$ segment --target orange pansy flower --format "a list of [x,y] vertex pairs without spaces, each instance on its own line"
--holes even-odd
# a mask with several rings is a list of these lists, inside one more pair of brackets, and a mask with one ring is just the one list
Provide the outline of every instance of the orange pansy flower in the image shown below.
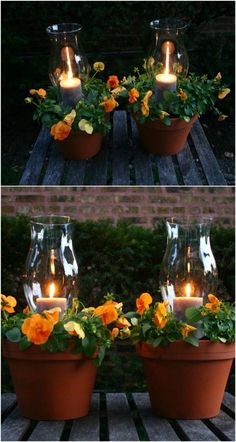
[[118,106],[118,103],[112,95],[110,98],[104,97],[104,101],[99,105],[104,106],[106,112],[112,112],[115,108],[116,107]]
[[52,136],[53,136],[55,140],[63,140],[67,138],[70,133],[71,129],[72,128],[63,121],[60,121],[52,126],[50,132]]
[[149,104],[148,104],[150,99],[152,95],[152,91],[151,90],[147,92],[144,97],[141,103],[141,111],[142,113],[146,118],[149,114]]
[[28,341],[29,341],[36,345],[40,345],[46,343],[49,337],[53,330],[53,323],[51,319],[49,320],[44,318],[40,314],[36,313],[29,318],[25,319],[22,325],[21,329],[23,334],[27,336]]
[[187,324],[184,324],[180,331],[181,331],[181,333],[183,337],[187,337],[189,333],[196,330],[196,328]]
[[107,84],[110,89],[116,89],[114,88],[118,87],[119,83],[119,80],[117,76],[116,75],[112,75],[111,77],[110,75],[107,81]]
[[23,310],[23,312],[26,316],[30,311],[30,310],[28,306],[26,306]]
[[133,88],[129,91],[129,103],[131,103],[131,104],[136,102],[138,97],[139,97],[139,93],[137,89]]
[[187,92],[182,91],[184,90],[180,88],[179,91],[178,95],[182,101],[186,101],[188,98],[187,94],[185,93]]
[[54,307],[56,308],[51,308],[53,309],[43,311],[43,313],[46,317],[48,320],[52,320],[54,326],[59,320],[59,317],[61,312],[61,308],[59,307]]
[[1,295],[1,309],[9,313],[13,313],[15,312],[14,307],[16,306],[17,302],[15,298],[11,296],[6,296],[2,294]]
[[117,327],[120,328],[127,327],[131,327],[131,323],[124,317],[120,317],[116,322]]
[[119,328],[115,327],[111,330],[110,334],[111,338],[111,339],[115,339],[119,334]]
[[157,306],[157,308],[154,314],[154,321],[157,326],[162,329],[163,328],[164,328],[167,322],[167,316],[166,303],[161,303],[159,302]]
[[230,93],[230,89],[228,88],[226,88],[222,90],[218,93],[218,97],[219,99],[223,99]]
[[137,313],[141,315],[145,310],[149,309],[149,306],[152,302],[152,298],[150,294],[148,293],[142,293],[139,298],[136,299],[136,301]]
[[221,302],[218,298],[211,294],[208,294],[208,301],[209,299],[210,303],[205,304],[205,307],[212,310],[213,312],[218,313],[220,309]]
[[31,95],[38,95],[39,97],[44,99],[46,97],[47,93],[44,89],[41,88],[37,90],[35,89],[31,89],[30,92]]
[[117,311],[115,307],[117,304],[116,302],[109,300],[102,305],[95,308],[94,313],[95,316],[100,316],[102,320],[103,324],[103,325],[107,325],[117,320],[118,316],[118,315]]

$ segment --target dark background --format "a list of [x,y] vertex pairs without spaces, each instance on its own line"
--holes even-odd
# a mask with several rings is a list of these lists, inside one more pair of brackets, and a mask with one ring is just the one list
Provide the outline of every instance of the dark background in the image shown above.
[[[81,34],[82,44],[91,64],[98,60],[106,62],[105,75],[116,74],[121,78],[125,74],[131,73],[134,66],[141,65],[151,43],[153,36],[149,26],[151,20],[163,17],[181,17],[191,21],[191,25],[186,34],[185,42],[190,56],[190,70],[200,74],[207,73],[211,76],[221,72],[225,81],[233,91],[221,104],[221,110],[231,117],[224,122],[211,124],[214,117],[207,120],[205,129],[220,159],[225,151],[233,151],[234,115],[234,2],[192,1],[164,1],[98,1],[77,1],[54,1],[50,2],[34,1],[13,2],[3,1],[2,6],[2,173],[2,184],[17,184],[38,131],[38,125],[32,122],[33,109],[23,103],[30,88],[48,87],[49,83],[48,74],[48,55],[49,43],[45,30],[48,25],[60,22],[80,22],[83,27]],[[230,169],[233,160],[225,158]]]

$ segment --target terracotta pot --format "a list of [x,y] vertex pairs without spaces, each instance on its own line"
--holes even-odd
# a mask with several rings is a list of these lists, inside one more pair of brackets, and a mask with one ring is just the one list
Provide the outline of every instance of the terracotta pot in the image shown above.
[[143,358],[145,374],[149,392],[152,409],[158,415],[166,418],[181,419],[202,419],[216,416],[219,412],[231,366],[234,358],[234,344],[213,343],[207,340],[203,340],[198,347],[194,347],[182,341],[176,341],[164,347],[158,347],[154,348],[146,343],[140,343],[137,347],[138,354]]
[[21,414],[26,417],[37,420],[62,420],[78,418],[88,414],[91,397],[95,381],[97,370],[91,359],[86,358],[83,354],[70,353],[69,351],[53,353],[42,351],[39,347],[35,345],[23,351],[19,350],[18,344],[4,341],[3,346],[3,355],[7,358]]
[[171,126],[167,126],[162,123],[160,119],[157,119],[153,121],[149,121],[143,124],[139,123],[136,118],[135,120],[138,128],[141,141],[144,148],[151,153],[155,155],[173,155],[178,153],[183,149],[189,133],[192,127],[193,123],[197,120],[198,116],[193,116],[188,124],[186,122],[178,118],[171,118]]
[[103,139],[103,135],[97,132],[90,135],[83,131],[79,131],[76,133],[71,133],[68,138],[62,141],[58,141],[57,143],[62,154],[66,159],[77,160],[87,159],[92,157],[96,155],[100,151],[102,144]]

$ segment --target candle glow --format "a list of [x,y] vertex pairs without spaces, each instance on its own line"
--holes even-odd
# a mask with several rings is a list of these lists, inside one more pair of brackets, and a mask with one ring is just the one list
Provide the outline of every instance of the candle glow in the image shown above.
[[163,100],[163,95],[164,91],[168,90],[169,91],[175,91],[176,89],[177,77],[173,74],[169,74],[170,68],[170,53],[169,42],[166,42],[166,51],[165,66],[164,73],[156,75],[156,83],[155,92],[156,102],[164,101]]
[[68,68],[66,75],[66,79],[65,76],[60,82],[60,88],[62,100],[62,104],[65,106],[71,106],[73,107],[82,97],[82,93],[81,82],[79,78],[73,76],[73,74],[71,62],[70,58],[69,49],[67,46],[65,49],[66,59],[66,61]]

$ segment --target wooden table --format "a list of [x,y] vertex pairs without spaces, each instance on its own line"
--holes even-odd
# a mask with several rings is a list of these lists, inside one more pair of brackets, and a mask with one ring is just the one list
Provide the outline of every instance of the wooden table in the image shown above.
[[137,129],[134,121],[126,111],[115,111],[112,118],[112,129],[109,135],[105,138],[102,149],[98,155],[90,160],[72,161],[65,161],[59,151],[46,128],[42,128],[37,139],[19,184],[21,185],[103,185],[211,185],[228,185],[222,173],[201,125],[199,121],[194,124],[185,149],[177,155],[156,157],[143,150],[140,144]]
[[114,393],[94,392],[91,407],[88,417],[67,421],[34,421],[20,416],[16,401],[15,395],[11,393],[2,395],[2,441],[17,441],[21,440],[46,441],[97,441],[101,440],[120,441],[136,441],[147,440],[158,441],[172,441],[187,440],[196,441],[235,440],[234,428],[234,397],[226,392],[224,398],[220,414],[215,418],[203,420],[172,420],[156,417],[151,411],[148,393]]

